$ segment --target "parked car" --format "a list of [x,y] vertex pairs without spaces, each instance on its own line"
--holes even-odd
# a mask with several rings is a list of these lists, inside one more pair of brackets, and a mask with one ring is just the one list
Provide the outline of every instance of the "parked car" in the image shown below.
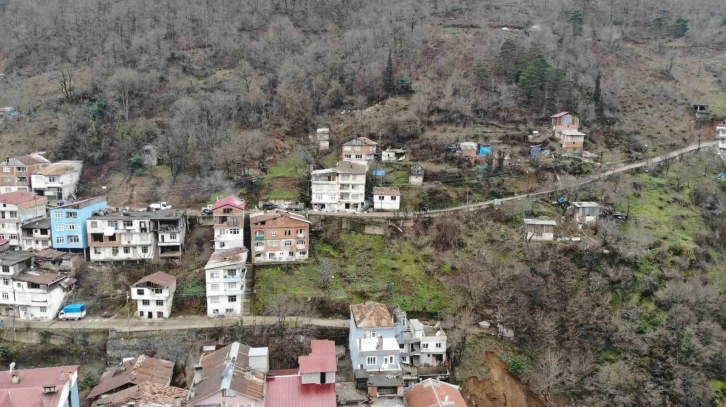
[[279,207],[278,205],[271,203],[265,203],[262,205],[262,209],[265,210],[271,210],[278,209]]
[[201,211],[203,215],[212,215],[213,211],[212,210],[213,206],[214,205],[210,204],[202,208]]
[[86,311],[85,304],[69,304],[64,307],[59,313],[58,318],[61,320],[79,320],[85,317]]
[[170,205],[166,202],[161,202],[159,203],[153,203],[150,205],[149,206],[150,209],[155,210],[163,210],[172,209],[172,206]]

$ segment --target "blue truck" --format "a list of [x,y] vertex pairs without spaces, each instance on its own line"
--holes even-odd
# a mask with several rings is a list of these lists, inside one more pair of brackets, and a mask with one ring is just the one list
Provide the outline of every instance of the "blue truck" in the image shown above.
[[68,304],[59,312],[58,317],[61,320],[79,320],[86,316],[86,309],[85,304]]

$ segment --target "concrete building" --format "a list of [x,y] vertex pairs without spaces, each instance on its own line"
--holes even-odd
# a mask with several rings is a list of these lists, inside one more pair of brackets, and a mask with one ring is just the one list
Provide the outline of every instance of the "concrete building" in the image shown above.
[[573,215],[576,222],[582,224],[592,224],[597,222],[600,215],[602,213],[603,207],[599,204],[595,202],[571,202],[574,209],[574,213]]
[[157,272],[142,278],[131,286],[131,299],[137,301],[137,313],[138,317],[148,319],[165,319],[170,317],[172,308],[174,294],[176,287],[176,277],[162,272]]
[[447,338],[445,333],[441,327],[440,322],[433,326],[423,324],[417,319],[407,319],[404,312],[404,317],[401,322],[397,321],[398,341],[401,346],[401,363],[405,363],[417,367],[434,367],[443,365],[446,361]]
[[418,185],[423,184],[425,172],[425,170],[420,164],[415,164],[410,168],[409,175],[409,184]]
[[188,407],[229,406],[265,407],[265,396],[267,392],[266,380],[269,369],[268,348],[254,348],[235,342],[213,352],[202,354],[199,364],[194,366],[194,375],[191,386],[189,399],[187,403]]
[[46,205],[48,201],[46,197],[39,196],[31,192],[23,192],[19,191],[4,194],[0,194],[0,239],[6,239],[10,241],[11,250],[19,249],[21,245],[22,225],[42,219],[46,217]]
[[88,227],[87,220],[91,218],[97,211],[102,210],[108,206],[107,200],[105,196],[99,196],[91,198],[85,199],[73,202],[64,202],[64,204],[56,207],[49,210],[50,221],[52,229],[53,241],[52,247],[59,250],[82,253],[85,258],[89,258],[89,252]]
[[229,196],[219,200],[213,205],[212,212],[214,223],[214,230],[215,234],[214,251],[225,250],[234,250],[244,248],[244,226],[245,210],[246,204],[244,200],[234,196]]
[[342,161],[333,169],[316,170],[311,173],[311,201],[313,209],[324,211],[351,210],[361,210],[365,208],[365,189],[367,168],[365,165],[346,161]]
[[309,256],[310,232],[310,222],[304,215],[280,210],[250,214],[250,230],[252,242],[252,264],[258,264],[274,262],[286,262],[306,260]]
[[246,272],[247,250],[244,248],[231,250],[216,251],[212,254],[205,267],[205,273],[207,304],[207,316],[212,317],[232,316],[237,317],[242,316],[246,285]]
[[29,250],[40,251],[51,247],[51,220],[48,218],[44,218],[39,220],[27,223],[21,226],[21,244],[20,246],[22,250]]
[[367,166],[369,162],[376,160],[378,156],[378,143],[371,140],[366,137],[358,137],[345,142],[342,147],[341,158],[342,161],[347,161],[365,165]]
[[134,261],[168,259],[181,257],[186,231],[186,217],[184,211],[173,210],[119,212],[112,212],[105,210],[101,210],[86,220],[91,261]]
[[525,229],[525,237],[527,241],[554,241],[554,227],[558,225],[555,221],[551,220],[524,219]]
[[55,407],[81,407],[78,386],[78,374],[79,366],[62,366],[33,369],[15,369],[15,363],[11,363],[11,370],[0,373],[0,404],[6,407],[26,407],[30,406]]
[[50,161],[45,157],[43,153],[33,153],[27,155],[10,157],[0,163],[0,167],[2,167],[2,173],[0,177],[0,193],[6,193],[20,191],[31,191],[31,175],[37,171],[49,165]]
[[308,355],[298,357],[299,369],[272,371],[267,380],[267,392],[265,400],[265,407],[286,407],[294,405],[296,407],[336,407],[336,382],[335,377],[337,370],[337,361],[334,342],[327,340],[311,340],[312,352]]
[[716,129],[719,149],[722,152],[726,150],[726,121],[722,123],[717,124]]
[[584,142],[585,134],[576,130],[562,130],[560,131],[562,146],[562,148],[566,150],[574,150],[576,151],[583,150],[584,146]]
[[392,211],[396,211],[400,210],[401,200],[401,194],[399,188],[389,187],[375,187],[373,190],[373,204],[375,210]]
[[135,358],[125,358],[120,365],[108,368],[102,375],[97,385],[92,389],[87,397],[88,400],[102,399],[115,393],[124,390],[149,382],[169,386],[173,376],[174,362],[144,355],[141,355]]
[[559,132],[563,130],[579,130],[579,118],[576,116],[566,111],[563,111],[558,113],[551,116],[552,122],[552,131],[554,136],[558,136]]
[[11,316],[16,315],[17,311],[15,307],[16,306],[14,289],[14,278],[24,271],[31,268],[34,262],[34,258],[33,254],[25,251],[8,251],[0,254],[0,278],[2,281],[0,284],[0,313],[4,316]]
[[330,128],[326,127],[324,128],[318,128],[315,134],[310,135],[310,140],[317,143],[318,149],[321,151],[325,151],[329,150],[330,146],[331,136]]
[[398,148],[389,148],[384,150],[382,154],[381,161],[384,162],[391,162],[402,161],[406,159],[406,150]]
[[53,163],[37,171],[31,175],[31,183],[33,191],[40,196],[46,196],[50,203],[55,203],[73,199],[75,195],[82,171],[83,165],[83,161],[69,160]]

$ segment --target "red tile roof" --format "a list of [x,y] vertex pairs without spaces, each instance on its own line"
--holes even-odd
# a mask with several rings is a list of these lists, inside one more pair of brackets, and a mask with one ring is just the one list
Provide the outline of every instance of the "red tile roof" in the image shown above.
[[9,243],[10,241],[6,239],[0,239],[0,246],[4,245]]
[[427,379],[415,385],[404,393],[408,407],[467,407],[466,403],[457,386],[448,383],[433,379]]
[[294,405],[296,407],[336,407],[336,389],[334,383],[324,384],[301,384],[301,378],[297,375],[291,375],[289,376],[276,376],[267,379],[267,393],[265,403],[265,407],[289,407]]
[[47,198],[39,196],[32,192],[24,191],[18,191],[2,194],[0,194],[0,202],[14,204],[19,204],[35,200],[47,202]]
[[176,277],[166,273],[162,272],[157,272],[152,274],[151,274],[144,277],[132,285],[135,287],[142,283],[149,282],[160,286],[169,288],[176,285]]
[[328,340],[313,340],[311,343],[312,352],[308,355],[300,356],[298,359],[300,374],[327,372],[333,372],[337,371],[337,359],[335,351],[335,342]]
[[373,195],[395,196],[400,196],[401,194],[399,188],[391,187],[375,187],[373,190]]
[[395,327],[394,321],[386,305],[375,302],[369,302],[365,303],[349,305],[356,327],[361,328]]
[[245,201],[235,196],[228,196],[217,201],[213,206],[212,210],[216,210],[225,206],[231,206],[243,210],[245,209]]
[[570,113],[566,111],[563,111],[551,116],[551,118],[558,118],[568,114]]
[[[62,394],[63,387],[68,383],[70,376],[78,371],[78,366],[61,366],[47,368],[15,370],[15,373],[18,374],[20,379],[18,383],[12,383],[12,376],[6,372],[0,373],[0,406],[7,407],[55,407],[60,403]],[[56,385],[58,392],[43,394],[44,387]]]

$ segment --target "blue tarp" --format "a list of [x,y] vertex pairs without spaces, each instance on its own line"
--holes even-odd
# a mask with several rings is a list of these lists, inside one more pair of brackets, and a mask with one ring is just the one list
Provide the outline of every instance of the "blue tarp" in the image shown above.
[[538,158],[542,153],[542,147],[539,145],[534,145],[536,146],[531,146],[530,157],[531,158]]
[[85,311],[85,304],[69,304],[62,309],[66,313],[79,313]]
[[386,175],[386,172],[383,170],[374,170],[370,172],[373,176],[377,176],[382,177]]
[[481,156],[487,156],[491,154],[492,150],[491,146],[487,145],[480,145],[479,148],[478,155]]
[[718,173],[718,178],[719,180],[726,179],[726,173],[720,173],[719,175]]

